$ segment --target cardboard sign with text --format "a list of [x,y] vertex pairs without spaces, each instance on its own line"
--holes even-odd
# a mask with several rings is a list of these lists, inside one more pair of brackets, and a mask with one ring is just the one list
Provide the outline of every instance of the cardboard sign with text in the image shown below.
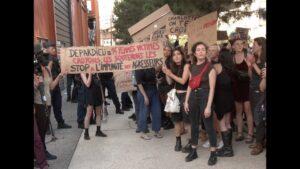
[[197,16],[179,15],[173,15],[168,18],[168,22],[166,26],[166,33],[169,34],[186,34],[186,28],[189,22],[193,21],[199,17]]
[[134,86],[133,87],[132,80],[132,71],[125,71],[123,72],[114,72],[115,85],[116,87],[117,92],[126,92],[136,90],[138,89]]
[[103,72],[128,71],[140,69],[145,69],[157,66],[163,64],[163,46],[161,42],[155,41],[147,42],[135,43],[127,45],[112,46],[106,47],[97,47],[93,46],[83,47],[77,47],[61,48],[61,69],[69,74],[76,74],[86,72],[90,72],[94,73]]
[[153,31],[152,37],[152,41],[155,41],[162,40],[166,39],[165,34],[166,36],[166,29],[164,28],[160,28],[162,29],[159,29],[154,32]]
[[191,49],[193,44],[199,41],[201,41],[209,45],[215,44],[217,41],[217,20],[218,18],[217,13],[216,11],[209,14],[199,18],[194,21],[190,22],[187,27],[188,37],[188,51],[189,55],[191,53]]

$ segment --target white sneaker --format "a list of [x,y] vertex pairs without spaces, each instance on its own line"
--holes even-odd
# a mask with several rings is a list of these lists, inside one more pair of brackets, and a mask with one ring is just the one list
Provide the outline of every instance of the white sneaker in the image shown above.
[[217,149],[221,149],[224,145],[223,141],[221,140],[218,144],[218,145]]
[[142,133],[140,137],[145,140],[150,140],[151,138],[151,137],[147,135],[149,134],[144,133]]
[[161,133],[159,132],[155,132],[154,136],[157,138],[162,138],[163,137]]
[[205,148],[209,148],[210,146],[209,140],[207,140],[202,146]]

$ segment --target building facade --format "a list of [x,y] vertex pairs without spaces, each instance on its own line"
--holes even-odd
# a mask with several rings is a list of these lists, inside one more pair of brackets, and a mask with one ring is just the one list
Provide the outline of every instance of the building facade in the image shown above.
[[34,0],[34,43],[43,43],[48,41],[52,41],[57,43],[57,47],[82,46],[89,46],[88,33],[88,12],[86,2],[86,0]]

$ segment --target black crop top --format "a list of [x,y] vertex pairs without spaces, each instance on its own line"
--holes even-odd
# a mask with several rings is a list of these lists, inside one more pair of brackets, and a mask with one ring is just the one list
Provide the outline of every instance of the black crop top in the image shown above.
[[[188,86],[188,81],[189,83],[188,79],[184,85],[183,85],[174,80],[173,79],[174,83],[174,86],[176,90],[187,90]],[[180,68],[179,66],[176,66],[172,72],[177,76],[180,77],[184,76],[183,75],[183,68],[185,67]]]

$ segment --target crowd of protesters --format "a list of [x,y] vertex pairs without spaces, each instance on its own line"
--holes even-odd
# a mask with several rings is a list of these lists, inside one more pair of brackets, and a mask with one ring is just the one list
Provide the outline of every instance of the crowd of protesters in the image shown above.
[[[96,124],[97,129],[95,135],[101,137],[110,137],[101,131],[101,119],[103,115],[103,107],[109,105],[106,99],[111,99],[115,107],[115,113],[120,115],[134,107],[134,112],[129,118],[136,121],[137,127],[136,132],[141,134],[140,137],[145,140],[150,140],[152,137],[148,128],[148,123],[152,124],[153,137],[162,138],[162,128],[166,130],[174,128],[175,152],[189,153],[184,160],[188,162],[198,158],[197,152],[198,140],[205,141],[204,147],[210,147],[210,154],[207,165],[215,165],[218,157],[234,157],[234,151],[232,146],[233,132],[236,132],[235,141],[244,141],[250,145],[252,155],[257,155],[264,151],[266,140],[266,60],[266,39],[262,37],[255,38],[251,49],[240,37],[235,37],[220,45],[215,44],[210,46],[202,42],[194,43],[188,56],[187,42],[182,49],[177,41],[174,46],[164,46],[164,66],[132,71],[132,84],[137,87],[137,91],[125,92],[121,93],[121,104],[117,95],[113,77],[113,73],[85,73],[73,75],[67,75],[67,100],[77,104],[77,118],[78,128],[84,129],[84,140],[90,140],[89,129],[89,124]],[[66,129],[72,127],[64,122],[62,114],[62,98],[59,83],[66,73],[61,71],[54,43],[48,43],[37,57],[37,68],[35,68],[34,81],[34,148],[36,163],[41,168],[48,168],[47,160],[53,160],[58,158],[48,152],[45,143],[45,137],[49,127],[51,107],[53,110],[58,129]],[[180,103],[180,112],[172,113],[164,111],[168,92],[172,89],[176,89],[176,94]],[[242,129],[247,126],[247,133],[246,138]],[[181,135],[186,135],[189,140],[182,140]],[[201,81],[195,87],[195,80]],[[108,96],[104,95],[107,88]],[[74,85],[71,91],[72,82]],[[134,99],[131,102],[130,96]]]

